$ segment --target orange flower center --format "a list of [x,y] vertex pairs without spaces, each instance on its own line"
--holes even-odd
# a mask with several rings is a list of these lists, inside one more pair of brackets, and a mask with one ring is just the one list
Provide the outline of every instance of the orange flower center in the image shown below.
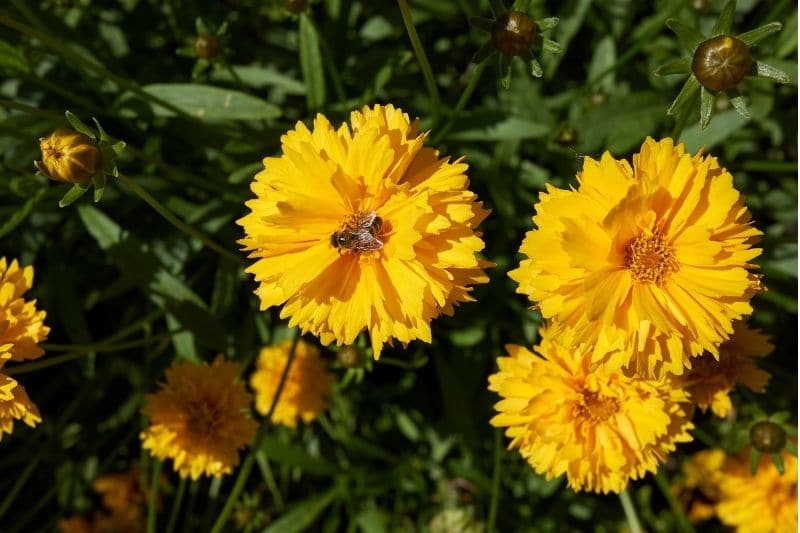
[[618,412],[620,407],[618,399],[605,396],[593,391],[585,390],[582,393],[582,398],[577,407],[579,417],[595,422],[604,422]]
[[186,411],[187,419],[186,426],[189,432],[198,439],[207,439],[216,434],[216,429],[222,421],[219,413],[220,411],[216,402],[208,398],[204,398],[200,400],[191,402],[186,405]]
[[670,274],[679,270],[679,265],[671,247],[666,243],[664,238],[658,234],[642,235],[636,238],[626,248],[625,265],[631,273],[634,280],[639,283],[654,283],[660,285],[664,283]]

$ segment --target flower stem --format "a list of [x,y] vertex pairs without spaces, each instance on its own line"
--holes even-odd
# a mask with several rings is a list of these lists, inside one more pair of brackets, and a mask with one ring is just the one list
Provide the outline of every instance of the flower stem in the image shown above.
[[500,476],[502,464],[502,431],[499,429],[495,429],[494,442],[494,462],[492,478],[492,489],[487,527],[488,533],[493,533],[495,530],[495,524],[498,510],[500,487]]
[[194,228],[181,220],[136,182],[129,177],[123,174],[119,174],[118,178],[130,189],[164,218],[174,226],[188,235],[201,241],[205,246],[214,251],[224,258],[239,264],[242,260],[240,256],[222,247]]
[[232,489],[210,532],[211,533],[221,533],[241,493],[254,465],[258,451],[262,448],[262,443],[267,433],[271,419],[285,385],[290,369],[295,357],[296,349],[300,336],[296,329],[289,355],[269,410],[265,417],[265,421],[259,428],[253,445],[242,463]]
[[627,489],[627,488],[618,494],[625,514],[631,533],[644,533],[640,523],[635,509]]
[[431,140],[431,144],[435,146],[450,130],[468,102],[476,88],[479,81],[488,63],[486,60],[475,67],[468,83],[461,95],[453,111],[448,114],[447,120],[442,127],[435,132]]
[[152,470],[151,483],[148,507],[147,530],[148,533],[155,533],[156,531],[157,506],[158,494],[162,463],[159,459],[154,459]]
[[181,478],[178,486],[176,495],[173,501],[167,528],[166,529],[166,533],[172,533],[177,522],[177,518],[188,483],[187,478]]
[[412,20],[407,0],[397,0],[406,29],[416,56],[422,70],[428,90],[433,101],[433,106],[434,114],[438,115],[440,111],[440,97],[434,76],[423,47],[420,41]]
[[683,508],[677,500],[674,494],[670,488],[669,484],[662,470],[659,470],[654,476],[657,484],[660,490],[667,501],[677,521],[679,531],[683,533],[694,533],[694,529],[685,513]]

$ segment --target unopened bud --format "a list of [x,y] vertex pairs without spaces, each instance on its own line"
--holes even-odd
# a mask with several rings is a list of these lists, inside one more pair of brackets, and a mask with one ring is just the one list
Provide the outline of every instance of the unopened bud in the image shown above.
[[751,443],[759,452],[772,454],[780,452],[785,447],[787,440],[786,432],[780,425],[770,421],[766,420],[755,423],[750,429],[750,439]]
[[102,161],[101,152],[96,142],[86,135],[67,128],[58,128],[47,137],[39,141],[43,160],[35,162],[36,167],[50,178],[59,181],[73,183],[86,183],[100,169]]
[[337,360],[344,368],[358,368],[363,362],[363,355],[357,347],[352,345],[341,347],[337,354]]
[[194,44],[195,53],[198,58],[208,60],[213,59],[219,55],[221,48],[221,44],[219,40],[215,35],[209,34],[201,34],[196,37]]
[[521,55],[527,51],[533,45],[538,33],[539,29],[535,22],[531,17],[524,13],[519,11],[509,11],[502,14],[495,22],[491,34],[492,41],[496,49],[506,56],[516,56]]

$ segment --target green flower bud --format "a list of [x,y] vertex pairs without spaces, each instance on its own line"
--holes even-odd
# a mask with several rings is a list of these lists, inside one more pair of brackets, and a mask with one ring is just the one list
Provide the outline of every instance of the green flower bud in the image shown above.
[[491,33],[492,42],[496,49],[506,56],[517,56],[526,53],[533,44],[540,31],[536,23],[531,17],[524,13],[519,11],[509,11],[502,14],[494,23]]
[[201,34],[196,37],[194,44],[194,50],[197,57],[201,59],[210,60],[218,56],[221,50],[221,44],[217,36],[210,34]]
[[787,438],[785,430],[777,423],[766,420],[753,424],[750,429],[750,440],[753,447],[763,453],[770,453],[768,454],[778,453],[786,446]]

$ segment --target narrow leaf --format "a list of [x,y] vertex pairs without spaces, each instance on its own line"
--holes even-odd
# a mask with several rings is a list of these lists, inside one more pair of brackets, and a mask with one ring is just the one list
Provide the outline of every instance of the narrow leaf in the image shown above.
[[511,64],[511,59],[501,54],[500,59],[500,77],[501,86],[505,89],[510,88],[511,78],[512,73]]
[[88,190],[89,186],[81,184],[75,184],[70,189],[62,198],[59,202],[59,207],[66,207],[72,204],[78,199]]
[[305,530],[311,526],[319,515],[332,503],[339,493],[339,489],[336,486],[323,493],[306,499],[293,506],[290,510],[282,515],[263,530],[263,533],[298,533]]
[[557,26],[559,22],[559,17],[550,17],[548,18],[540,19],[535,21],[539,28],[541,32],[547,31]]
[[88,136],[93,139],[97,140],[97,134],[76,116],[76,115],[67,110],[65,114],[68,121],[72,126],[75,130]]
[[724,35],[729,34],[731,30],[736,7],[736,0],[729,0],[724,6],[716,23],[712,31],[712,36]]
[[789,83],[791,80],[790,76],[785,72],[781,70],[759,61],[757,61],[755,66],[756,78],[770,79],[782,83]]
[[540,64],[536,58],[531,58],[529,63],[531,70],[531,74],[535,77],[541,77],[543,72]]
[[25,220],[47,191],[47,189],[43,188],[38,190],[34,195],[27,199],[25,203],[6,220],[0,227],[0,238],[1,238],[9,233]]
[[760,461],[760,452],[756,449],[751,447],[749,461],[750,471],[751,475],[755,475]]
[[[271,119],[279,117],[281,113],[280,108],[273,104],[245,93],[223,88],[198,84],[172,83],[146,85],[144,90],[193,116],[206,120],[248,120]],[[154,113],[159,116],[173,116],[175,112],[154,104]]]
[[503,14],[506,10],[505,6],[502,0],[490,0],[490,6],[495,17],[496,18]]
[[778,32],[782,29],[783,24],[779,22],[772,22],[736,36],[736,38],[740,40],[749,46],[753,46],[765,38],[774,33]]
[[773,453],[772,456],[773,462],[780,475],[784,475],[785,471],[785,466],[782,458],[780,453]]
[[475,64],[480,64],[493,54],[495,50],[493,43],[489,40],[483,44],[473,56],[471,62]]
[[731,89],[725,92],[730,102],[740,115],[746,118],[750,118],[751,116],[746,103],[743,96],[735,89]]
[[691,58],[683,58],[670,61],[656,68],[656,69],[653,73],[658,76],[678,74],[686,74],[690,72],[691,68]]
[[106,176],[104,172],[98,172],[92,179],[94,187],[94,202],[96,203],[100,201],[103,195],[104,191],[107,181]]
[[672,115],[685,105],[689,104],[693,100],[695,95],[700,87],[698,80],[694,76],[690,76],[683,86],[680,92],[670,107],[667,112],[668,115]]
[[486,18],[480,17],[471,17],[469,21],[470,25],[471,26],[476,28],[487,32],[491,32],[493,28],[494,21]]
[[700,116],[700,127],[701,131],[707,127],[710,121],[714,103],[715,96],[711,91],[704,87],[701,87],[701,93],[700,101],[701,99]]
[[684,45],[692,51],[694,51],[700,43],[707,39],[698,29],[689,26],[677,19],[667,19],[666,24],[678,37]]
[[301,13],[299,21],[299,52],[301,69],[307,89],[307,99],[308,107],[313,110],[320,109],[326,102],[326,90],[323,63],[318,34],[313,23],[306,13]]
[[557,42],[543,37],[542,41],[542,45],[544,50],[552,53],[559,54],[563,51],[561,47]]

